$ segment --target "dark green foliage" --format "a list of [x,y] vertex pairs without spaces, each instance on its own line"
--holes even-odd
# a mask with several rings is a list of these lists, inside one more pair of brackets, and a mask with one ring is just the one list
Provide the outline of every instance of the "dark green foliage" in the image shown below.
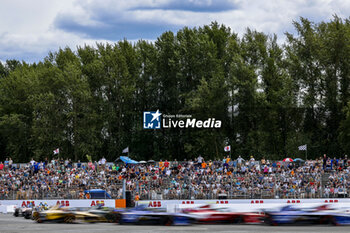
[[[189,159],[201,155],[207,159],[222,158],[224,145],[231,144],[233,156],[247,157],[253,155],[258,158],[280,159],[286,157],[301,157],[305,154],[297,149],[299,145],[308,144],[309,158],[319,157],[326,153],[332,156],[342,156],[350,151],[350,22],[336,16],[329,22],[313,23],[303,18],[294,23],[296,35],[287,34],[287,39],[283,46],[278,43],[276,35],[269,35],[249,29],[240,37],[229,28],[216,22],[200,28],[184,28],[176,33],[166,31],[153,43],[140,40],[135,45],[125,40],[114,44],[98,44],[94,47],[79,47],[75,53],[70,48],[60,49],[55,53],[51,53],[41,62],[31,65],[10,59],[4,64],[0,63],[0,161],[9,155],[17,162],[28,161],[32,156],[38,160],[52,156],[54,148],[60,148],[61,156],[77,160],[85,160],[88,153],[94,161],[104,156],[111,162],[121,154],[122,149],[129,146],[133,158],[142,160],[155,159]],[[176,129],[144,130],[142,124],[142,112],[158,109],[164,114],[191,114],[196,118],[204,120],[214,118],[222,121],[222,129]]]

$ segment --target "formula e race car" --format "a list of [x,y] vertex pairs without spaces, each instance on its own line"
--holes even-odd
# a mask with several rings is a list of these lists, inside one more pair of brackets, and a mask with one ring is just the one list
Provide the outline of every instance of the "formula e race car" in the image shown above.
[[125,209],[115,209],[107,207],[99,206],[95,206],[97,207],[90,208],[87,212],[96,215],[97,215],[100,217],[100,221],[103,222],[118,223],[120,218],[121,212],[125,211],[123,210]]
[[[335,212],[332,213],[332,218],[331,220],[333,224],[338,226],[339,225],[350,225],[350,210],[346,209],[342,209],[344,210],[339,210]],[[327,214],[329,214],[328,212]]]
[[14,214],[12,214],[16,217],[26,217],[24,218],[29,219],[31,216],[32,211],[32,207],[17,207],[16,209],[15,207]]
[[206,223],[210,224],[217,223],[261,223],[263,219],[263,215],[262,214],[246,212],[236,212],[229,208],[225,207],[221,207],[213,205],[207,205],[196,208],[189,209],[185,209],[181,212],[189,214],[196,218],[197,223]]
[[91,222],[98,222],[102,221],[102,220],[101,216],[91,213],[87,212],[89,211],[84,209],[78,208],[68,208],[64,207],[54,206],[48,210],[42,211],[40,211],[33,213],[33,220],[34,220],[39,223],[50,221],[57,222],[72,223],[76,221]]
[[39,206],[34,206],[34,204],[32,203],[30,203],[23,207],[16,207],[13,214],[15,217],[19,217],[19,216],[23,217],[27,219],[31,219],[32,217],[33,212],[41,211],[49,209],[48,208],[47,203],[43,204],[41,202]]
[[195,220],[192,216],[184,213],[169,213],[164,209],[150,209],[145,206],[141,205],[136,207],[132,209],[126,210],[120,214],[119,224],[135,224],[164,225],[168,226],[171,225],[188,225],[192,224]]
[[327,205],[317,206],[319,207],[307,208],[300,208],[293,206],[287,206],[283,207],[279,210],[275,211],[265,211],[265,223],[269,225],[275,225],[296,224],[300,225],[305,224],[321,224],[344,225],[350,225],[350,215],[349,210],[332,208]]

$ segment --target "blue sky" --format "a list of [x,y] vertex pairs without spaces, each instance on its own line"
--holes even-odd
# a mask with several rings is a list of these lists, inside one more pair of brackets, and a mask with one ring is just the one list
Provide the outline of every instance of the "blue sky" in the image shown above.
[[235,33],[243,34],[247,27],[268,33],[276,33],[283,42],[285,31],[293,32],[292,21],[297,20],[300,16],[305,17],[317,22],[330,20],[334,14],[347,19],[350,14],[350,1],[337,0],[210,0],[1,0],[0,13],[0,62],[9,59],[17,59],[32,62],[42,61],[49,51],[56,51],[61,47],[68,46],[72,48],[86,44],[93,45],[97,42],[107,42],[112,43],[125,38],[131,41],[142,39],[153,41],[165,31],[171,30],[175,32],[185,26],[192,27],[202,26],[216,21],[230,27]]

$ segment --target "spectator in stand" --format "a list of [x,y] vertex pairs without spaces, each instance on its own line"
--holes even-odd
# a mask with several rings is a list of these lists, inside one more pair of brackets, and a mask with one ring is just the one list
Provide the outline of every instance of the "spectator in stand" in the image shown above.
[[348,158],[346,154],[344,160],[344,167],[347,168],[349,164]]
[[9,167],[9,162],[7,157],[4,162],[4,168],[7,170]]
[[102,157],[101,162],[102,168],[104,169],[106,165],[106,161],[105,157]]
[[240,155],[237,160],[237,164],[239,168],[240,168],[244,160]]
[[31,166],[34,166],[35,160],[32,158],[30,162]]
[[326,170],[327,162],[328,159],[327,158],[326,154],[324,154],[323,159],[323,170]]
[[255,163],[255,160],[253,156],[250,156],[249,165],[249,167],[254,167]]
[[9,161],[9,168],[12,169],[13,161],[10,156]]
[[158,168],[163,168],[164,164],[165,163],[161,160],[160,159],[158,166],[160,167]]
[[165,160],[164,165],[165,168],[168,169],[170,164],[167,160]]
[[197,159],[198,164],[202,164],[203,160],[203,158],[200,154]]
[[177,168],[179,164],[177,160],[175,158],[174,160],[171,164],[173,168]]
[[201,166],[202,170],[206,169],[207,165],[207,163],[203,160],[201,164]]

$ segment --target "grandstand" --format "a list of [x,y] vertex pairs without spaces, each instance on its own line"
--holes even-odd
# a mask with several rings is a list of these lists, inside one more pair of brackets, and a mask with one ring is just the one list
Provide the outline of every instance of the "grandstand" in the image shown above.
[[205,199],[231,199],[314,198],[340,198],[348,196],[350,184],[348,162],[346,158],[342,159],[310,160],[301,163],[297,162],[270,161],[266,160],[256,161],[252,158],[247,160],[225,158],[221,161],[207,161],[195,159],[187,161],[157,162],[133,164],[117,163],[109,163],[93,162],[86,163],[66,161],[55,159],[49,162],[40,162],[32,161],[26,164],[15,164],[0,166],[0,199],[4,200],[49,199],[84,199],[89,198],[84,194],[84,190],[93,189],[104,189],[114,199],[122,198],[126,191],[130,191],[133,196],[139,196],[140,200]]

